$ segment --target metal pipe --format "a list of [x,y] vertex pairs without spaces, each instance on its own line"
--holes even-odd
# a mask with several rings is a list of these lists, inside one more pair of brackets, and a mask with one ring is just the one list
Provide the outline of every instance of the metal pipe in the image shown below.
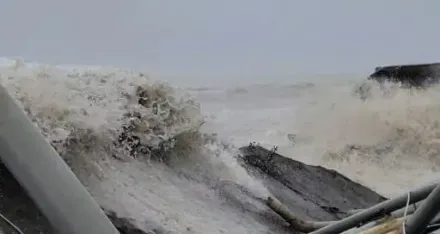
[[408,234],[417,234],[422,233],[425,228],[435,217],[439,213],[440,209],[440,183],[430,194],[417,210],[415,212],[411,218],[405,223],[405,232]]
[[100,234],[115,234],[119,233],[96,202],[62,159],[41,134],[26,115],[2,86],[0,84],[0,159],[6,166],[47,218],[58,233],[69,234],[83,234],[87,233]]
[[[382,214],[387,214],[392,212],[405,206],[408,198],[408,194],[404,194],[396,198],[385,201],[367,209],[358,213],[341,220],[340,221],[322,228],[310,233],[313,234],[329,234],[340,233],[344,231],[352,228],[362,223],[366,223],[379,216]],[[436,186],[436,184],[432,184],[434,185],[429,185],[410,192],[410,199],[409,203],[412,204],[425,199]]]

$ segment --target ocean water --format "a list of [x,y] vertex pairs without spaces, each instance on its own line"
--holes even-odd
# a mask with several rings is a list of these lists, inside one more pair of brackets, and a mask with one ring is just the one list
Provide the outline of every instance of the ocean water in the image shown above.
[[[240,184],[255,196],[265,198],[270,194],[261,182],[248,175],[235,159],[238,147],[257,142],[267,147],[278,146],[279,153],[303,162],[332,168],[386,196],[394,196],[407,190],[439,178],[440,162],[440,87],[423,91],[407,90],[391,84],[385,91],[361,77],[343,76],[314,76],[281,83],[229,85],[218,86],[203,82],[198,85],[184,85],[182,81],[163,82],[138,71],[110,67],[84,66],[54,66],[4,58],[0,62],[0,81],[16,99],[45,136],[68,163],[100,204],[110,207],[134,218],[143,226],[162,226],[177,233],[269,233],[268,227],[233,207],[226,205],[218,191],[230,181]],[[132,155],[130,145],[122,147],[113,144],[127,123],[136,127],[132,130],[140,142],[151,147],[164,147],[160,142],[170,142],[166,145],[168,165],[152,160],[149,152]],[[354,91],[362,82],[370,87],[368,99],[362,100]],[[137,100],[141,93],[147,102],[143,107]],[[253,204],[263,210],[265,204]]]

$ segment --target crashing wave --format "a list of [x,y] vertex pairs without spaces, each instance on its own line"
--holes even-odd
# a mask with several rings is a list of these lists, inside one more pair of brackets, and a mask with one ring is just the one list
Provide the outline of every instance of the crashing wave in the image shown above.
[[45,65],[28,65],[19,60],[0,70],[0,81],[16,99],[45,136],[74,170],[88,167],[98,161],[110,156],[125,160],[128,155],[132,157],[144,156],[149,157],[158,155],[163,157],[175,147],[190,148],[199,142],[199,129],[203,123],[203,118],[200,112],[200,106],[187,94],[180,90],[172,88],[166,84],[155,82],[142,73],[121,69],[110,68],[66,69]]

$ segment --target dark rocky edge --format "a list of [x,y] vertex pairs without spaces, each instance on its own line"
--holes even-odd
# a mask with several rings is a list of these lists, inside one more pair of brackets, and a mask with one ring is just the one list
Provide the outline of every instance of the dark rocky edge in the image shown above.
[[410,87],[425,87],[439,82],[440,74],[440,63],[431,63],[427,64],[419,64],[397,65],[393,65],[378,67],[376,67],[375,72],[370,75],[368,79],[375,80],[381,83],[385,81],[398,82],[402,83],[403,86]]
[[[413,90],[423,90],[439,84],[440,80],[440,63],[428,63],[426,64],[412,64],[380,66],[375,68],[374,72],[368,76],[367,80],[355,86],[354,91],[354,96],[359,96],[361,100],[367,100],[371,95],[372,86],[378,85],[384,93],[384,95],[392,95],[391,87],[403,88]],[[383,85],[387,83],[391,84],[391,86]],[[367,81],[373,81],[372,83]]]
[[[347,210],[365,208],[384,200],[384,197],[353,181],[335,171],[318,166],[311,166],[282,156],[273,151],[253,144],[240,149],[242,154],[238,157],[240,161],[250,174],[262,180],[272,194],[286,205],[297,215],[305,219],[322,220],[337,220],[347,216]],[[0,163],[0,212],[7,217],[25,233],[54,233],[49,224],[4,165]],[[217,185],[217,189],[225,200],[227,205],[235,207],[246,215],[251,215],[262,223],[268,225],[274,233],[292,233],[285,221],[269,208],[263,212],[255,207],[255,203],[264,204],[264,198],[259,198],[240,186],[229,181],[223,184]],[[158,234],[171,233],[156,224],[145,222],[141,225],[125,215],[118,214],[116,211],[103,207],[106,214],[122,234]],[[8,227],[4,222],[0,220],[0,227]],[[11,231],[5,229],[6,233],[15,233]]]

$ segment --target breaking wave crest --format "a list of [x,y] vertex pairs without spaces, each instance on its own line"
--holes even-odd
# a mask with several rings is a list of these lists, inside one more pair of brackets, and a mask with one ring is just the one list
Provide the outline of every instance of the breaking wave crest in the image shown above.
[[[107,68],[100,68],[64,71],[54,67],[44,65],[38,66],[28,66],[17,60],[13,65],[0,70],[0,80],[7,89],[19,102],[45,136],[71,166],[83,166],[109,155],[121,158],[137,153],[134,148],[140,144],[147,147],[141,151],[147,157],[152,156],[150,151],[161,147],[173,148],[176,139],[183,135],[187,136],[197,132],[203,121],[199,105],[184,93],[165,84],[154,82],[143,74],[121,69]],[[186,140],[185,144],[189,147],[197,143]],[[123,148],[115,143],[125,144]],[[164,147],[164,142],[170,143]]]

